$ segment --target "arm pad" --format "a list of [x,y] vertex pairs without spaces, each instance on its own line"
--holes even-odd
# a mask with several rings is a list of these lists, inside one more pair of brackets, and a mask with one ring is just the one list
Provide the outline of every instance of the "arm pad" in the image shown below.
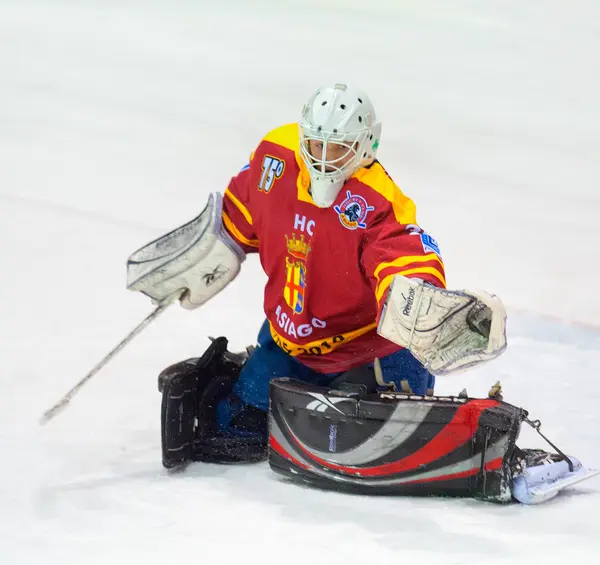
[[170,299],[175,295],[181,295],[181,305],[188,310],[196,308],[218,293],[237,276],[245,256],[244,252],[225,230],[222,224],[222,194],[211,194],[204,210],[193,220],[146,245],[131,255],[127,262],[127,289],[144,293],[158,303]]
[[506,348],[506,313],[502,302],[496,297],[485,292],[451,291],[428,285],[421,280],[396,275],[389,290],[378,327],[379,335],[406,348],[434,374],[441,375],[472,366],[499,356]]

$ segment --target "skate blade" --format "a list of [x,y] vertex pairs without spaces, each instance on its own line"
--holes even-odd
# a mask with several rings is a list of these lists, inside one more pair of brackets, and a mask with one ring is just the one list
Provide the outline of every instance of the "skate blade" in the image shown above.
[[567,474],[551,482],[541,484],[531,488],[515,488],[512,495],[521,503],[530,505],[543,503],[557,496],[560,491],[583,481],[591,478],[600,474],[600,470],[588,469],[581,467],[575,471]]

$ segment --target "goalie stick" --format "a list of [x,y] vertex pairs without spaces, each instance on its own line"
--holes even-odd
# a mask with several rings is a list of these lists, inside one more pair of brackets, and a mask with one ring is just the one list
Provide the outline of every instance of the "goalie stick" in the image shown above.
[[147,326],[169,307],[173,303],[182,298],[185,292],[181,290],[179,290],[159,303],[157,307],[139,324],[116,346],[95,365],[86,375],[53,406],[45,412],[39,421],[40,425],[45,425],[59,413],[67,407],[72,399],[91,378],[98,372],[121,350],[137,335]]

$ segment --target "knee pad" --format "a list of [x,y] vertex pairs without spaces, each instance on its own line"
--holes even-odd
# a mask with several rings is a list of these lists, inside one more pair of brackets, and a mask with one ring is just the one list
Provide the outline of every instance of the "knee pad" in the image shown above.
[[338,376],[329,384],[327,388],[332,389],[336,389],[359,394],[366,394],[376,391],[379,386],[376,379],[374,368],[368,365],[363,365],[347,371]]

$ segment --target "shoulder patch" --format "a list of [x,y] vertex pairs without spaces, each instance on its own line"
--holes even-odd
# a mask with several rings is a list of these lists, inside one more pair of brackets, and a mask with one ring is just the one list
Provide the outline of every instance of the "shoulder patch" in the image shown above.
[[441,254],[438,243],[436,241],[433,237],[426,233],[421,233],[420,237],[424,252],[429,253],[434,253],[439,256],[441,256]]
[[364,229],[368,226],[365,221],[367,217],[367,213],[375,209],[374,207],[369,205],[363,197],[357,194],[353,194],[347,189],[346,197],[340,205],[333,206],[337,214],[342,225],[349,230],[355,230],[358,228]]

